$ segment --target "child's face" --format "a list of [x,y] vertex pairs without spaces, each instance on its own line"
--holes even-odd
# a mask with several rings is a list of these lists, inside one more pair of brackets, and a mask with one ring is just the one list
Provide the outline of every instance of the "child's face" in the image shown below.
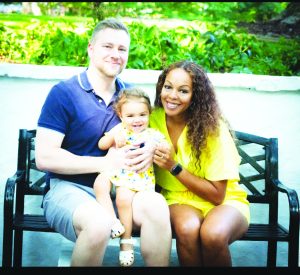
[[150,113],[147,104],[146,104],[142,102],[132,101],[128,101],[122,105],[121,112],[119,116],[125,126],[127,130],[130,130],[136,133],[138,133],[142,131],[148,127],[149,121],[149,117]]

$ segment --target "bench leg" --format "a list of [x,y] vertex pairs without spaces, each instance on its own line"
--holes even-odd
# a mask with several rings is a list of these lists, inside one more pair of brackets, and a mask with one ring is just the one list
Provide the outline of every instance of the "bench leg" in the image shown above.
[[2,266],[5,267],[12,267],[12,251],[13,241],[12,243],[13,237],[13,230],[11,225],[7,225],[7,223],[4,223],[3,234],[3,241],[2,260]]
[[277,250],[277,241],[268,241],[268,246],[267,263],[267,267],[276,267]]
[[288,244],[288,267],[298,267],[299,265],[298,260],[299,262],[299,241],[295,240],[290,240]]
[[16,267],[21,267],[22,265],[22,258],[23,240],[23,230],[17,229],[19,230],[15,230],[14,246],[13,259],[13,266]]

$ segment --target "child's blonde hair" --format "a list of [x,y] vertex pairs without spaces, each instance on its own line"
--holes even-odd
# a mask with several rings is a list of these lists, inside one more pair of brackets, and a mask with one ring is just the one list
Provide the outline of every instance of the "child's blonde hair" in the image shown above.
[[121,113],[121,109],[123,104],[131,100],[140,101],[138,102],[145,103],[147,106],[150,114],[152,110],[151,103],[149,96],[141,89],[136,87],[133,88],[126,88],[121,90],[115,101],[114,105],[114,109],[118,115]]

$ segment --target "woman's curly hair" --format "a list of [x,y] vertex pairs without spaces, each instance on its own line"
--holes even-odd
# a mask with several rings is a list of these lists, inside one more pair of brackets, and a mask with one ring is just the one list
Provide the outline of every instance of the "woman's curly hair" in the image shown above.
[[163,70],[158,79],[156,86],[156,96],[154,104],[155,107],[162,107],[161,97],[161,93],[166,77],[170,71],[179,68],[183,69],[190,75],[192,82],[192,96],[191,103],[185,113],[187,124],[187,139],[192,146],[192,153],[196,158],[196,164],[200,166],[200,159],[201,151],[207,146],[207,137],[212,135],[217,136],[219,132],[219,122],[222,117],[221,111],[216,96],[215,91],[212,84],[203,68],[194,62],[188,61],[180,61],[172,64]]

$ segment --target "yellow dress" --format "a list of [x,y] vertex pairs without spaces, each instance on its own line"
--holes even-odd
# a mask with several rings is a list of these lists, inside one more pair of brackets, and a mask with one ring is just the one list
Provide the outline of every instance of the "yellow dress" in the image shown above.
[[[200,161],[201,169],[195,167],[195,158],[191,156],[192,149],[186,137],[187,129],[187,125],[178,139],[177,146],[178,150],[175,156],[175,160],[191,173],[201,178],[213,181],[228,179],[225,198],[222,204],[226,204],[231,205],[236,208],[250,221],[249,201],[247,199],[247,193],[239,184],[239,168],[240,158],[233,140],[226,124],[222,120],[220,123],[220,138],[209,137],[207,143],[207,149],[202,152]],[[187,189],[176,177],[171,175],[167,170],[155,166],[155,171],[156,183],[162,187],[161,192],[166,199],[169,205],[174,204],[187,204],[201,210],[204,216],[215,206],[210,202],[196,195]],[[163,108],[155,108],[150,115],[150,127],[158,130],[166,136],[167,141],[171,143],[166,124],[165,113]]]
[[[155,189],[155,179],[153,165],[152,166],[145,171],[146,172],[136,173],[136,172],[123,169],[117,171],[113,171],[110,175],[110,181],[116,186],[123,186],[135,191],[151,190],[154,191]],[[126,139],[126,144],[136,144],[138,140],[142,140],[146,141],[150,139],[153,142],[158,143],[165,139],[164,135],[157,130],[149,128],[147,128],[143,131],[139,133],[134,133],[123,128],[120,130],[124,132]]]

